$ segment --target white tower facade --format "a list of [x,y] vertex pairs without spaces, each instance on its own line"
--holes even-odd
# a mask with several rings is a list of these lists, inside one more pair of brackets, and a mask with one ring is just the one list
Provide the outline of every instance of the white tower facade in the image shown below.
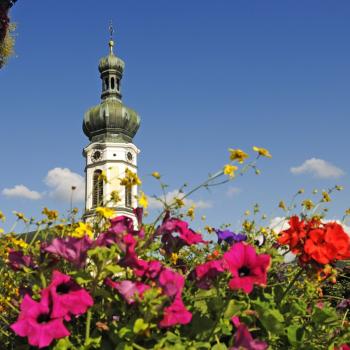
[[89,109],[85,114],[83,124],[83,130],[90,140],[89,145],[84,148],[83,154],[86,159],[86,182],[85,219],[88,220],[94,217],[96,208],[102,206],[114,208],[117,215],[125,215],[135,219],[133,210],[137,205],[137,186],[128,187],[120,185],[120,180],[125,177],[127,169],[137,174],[137,157],[140,151],[133,143],[133,139],[140,125],[140,118],[136,112],[122,103],[121,84],[125,65],[123,61],[113,53],[114,42],[111,38],[109,45],[110,51],[108,56],[102,58],[99,63],[99,69],[102,82],[102,91],[100,104]]

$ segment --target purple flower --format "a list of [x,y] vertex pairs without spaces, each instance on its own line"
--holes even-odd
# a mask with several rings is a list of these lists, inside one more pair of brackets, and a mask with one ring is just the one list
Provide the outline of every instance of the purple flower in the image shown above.
[[231,245],[236,242],[246,241],[247,237],[245,234],[237,234],[231,231],[227,230],[223,231],[219,230],[215,230],[218,237],[218,241],[219,245],[222,241],[224,241]]
[[235,316],[231,319],[237,329],[234,339],[234,346],[229,350],[238,350],[242,349],[249,350],[265,350],[268,348],[268,344],[264,341],[254,340],[246,325],[245,324],[240,322],[238,317]]
[[51,253],[64,259],[74,264],[78,267],[82,267],[86,264],[87,252],[90,249],[92,242],[86,235],[82,238],[75,238],[71,237],[65,238],[55,238],[49,246],[43,248],[44,251]]
[[35,268],[35,265],[31,256],[27,255],[26,255],[21,251],[16,251],[12,249],[11,249],[8,256],[9,260],[9,264],[12,269],[16,271],[21,269],[24,267]]
[[350,299],[343,299],[342,301],[338,303],[337,308],[340,309],[345,309],[350,307]]

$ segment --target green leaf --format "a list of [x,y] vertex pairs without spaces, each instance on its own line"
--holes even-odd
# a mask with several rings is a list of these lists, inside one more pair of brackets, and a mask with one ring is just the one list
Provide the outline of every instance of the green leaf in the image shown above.
[[296,346],[297,346],[302,342],[304,334],[304,330],[303,327],[296,325],[290,325],[287,329],[287,336],[289,341],[291,345]]
[[68,350],[72,348],[72,344],[69,339],[70,338],[66,337],[59,340],[53,349],[54,350]]
[[221,344],[216,344],[210,349],[215,350],[227,350],[227,348],[225,344],[223,344],[219,343]]
[[258,313],[260,322],[262,323],[266,330],[276,334],[280,334],[284,333],[285,328],[284,323],[284,318],[280,311],[276,309],[269,303],[263,302],[259,300],[254,302],[254,304]]
[[133,332],[137,334],[141,332],[146,330],[149,326],[149,324],[144,322],[145,321],[141,318],[140,318],[135,321],[133,329]]

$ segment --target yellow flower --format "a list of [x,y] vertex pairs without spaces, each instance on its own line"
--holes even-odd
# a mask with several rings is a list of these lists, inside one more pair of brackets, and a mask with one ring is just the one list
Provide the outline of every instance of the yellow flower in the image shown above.
[[28,246],[28,245],[25,241],[21,239],[17,239],[14,237],[12,237],[11,240],[13,244],[22,248],[27,248]]
[[2,211],[0,211],[0,221],[1,221],[5,222],[6,218]]
[[95,210],[97,214],[105,218],[110,218],[115,215],[115,210],[111,208],[105,207],[97,207]]
[[205,226],[204,228],[209,234],[214,232],[215,229],[213,227],[209,226]]
[[331,200],[331,199],[328,192],[324,191],[322,193],[323,199],[322,197],[322,202],[330,202]]
[[48,219],[52,221],[57,220],[58,216],[58,211],[54,210],[49,210],[49,209],[45,207],[42,212],[42,214],[46,216]]
[[138,197],[138,202],[140,206],[146,209],[148,206],[148,199],[144,192],[141,192],[141,194],[139,198]]
[[248,210],[247,209],[244,213],[245,216],[249,216],[250,215],[250,211]]
[[202,221],[205,221],[206,220],[206,216],[204,215],[202,215],[201,218]]
[[235,174],[233,173],[239,168],[236,166],[234,166],[230,164],[228,164],[224,166],[223,170],[224,174],[230,176],[228,177],[233,178]]
[[280,201],[278,207],[285,211],[286,209],[287,211],[287,208],[284,201]]
[[161,177],[160,173],[156,171],[152,173],[152,176],[157,179],[159,180]]
[[107,181],[108,183],[107,178],[107,176],[105,171],[103,170],[99,176],[98,177],[99,182],[101,180],[106,183]]
[[111,194],[111,200],[115,202],[116,203],[120,202],[121,200],[121,199],[120,195],[118,191],[112,191]]
[[314,205],[313,201],[309,199],[305,199],[302,203],[302,207],[303,206],[305,207],[305,209],[310,210],[314,207]]
[[78,226],[71,235],[72,237],[81,238],[85,236],[86,235],[91,238],[93,238],[93,234],[92,229],[90,225],[79,221]]
[[125,177],[120,180],[120,184],[123,186],[130,187],[135,185],[139,185],[142,183],[137,174],[132,172],[132,171],[127,168],[126,167],[125,173]]
[[306,191],[303,189],[299,189],[297,193],[298,194],[302,194]]
[[172,253],[170,259],[172,263],[172,264],[176,265],[177,261],[179,257],[177,253]]
[[247,231],[248,231],[248,232],[252,230],[253,226],[253,223],[247,220],[245,220],[242,224],[243,228]]
[[192,219],[193,221],[194,219],[195,213],[195,209],[193,206],[189,208],[186,215]]
[[179,198],[175,197],[177,198],[174,198],[176,206],[179,208],[183,207],[185,204],[183,200]]
[[0,234],[4,233],[4,231],[1,227],[0,230]]
[[337,191],[341,191],[344,190],[344,186],[338,185],[336,185],[335,188]]
[[349,208],[345,211],[345,215],[350,215],[350,208]]
[[253,150],[259,154],[259,156],[268,157],[268,158],[272,158],[272,156],[268,150],[264,148],[260,148],[260,147],[255,146],[254,145]]
[[239,164],[240,163],[243,163],[245,159],[249,157],[249,155],[240,149],[229,149],[230,155],[230,160],[232,161],[237,160]]
[[25,222],[29,222],[29,219],[26,218],[23,213],[15,211],[13,213],[16,217],[17,215],[17,219],[20,220],[24,221]]

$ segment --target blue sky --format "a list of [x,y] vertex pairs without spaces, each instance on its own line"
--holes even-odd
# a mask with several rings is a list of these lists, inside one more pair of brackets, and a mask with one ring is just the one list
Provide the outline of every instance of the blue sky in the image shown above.
[[[81,129],[83,114],[91,106],[99,103],[100,83],[97,68],[99,58],[108,53],[108,23],[112,19],[116,28],[116,52],[126,63],[123,85],[123,101],[139,112],[143,122],[134,142],[140,148],[139,171],[144,183],[143,190],[150,195],[160,192],[155,180],[148,176],[154,169],[160,172],[172,191],[185,182],[195,185],[227,163],[229,147],[250,150],[253,145],[264,146],[272,152],[273,159],[260,161],[261,175],[249,174],[228,185],[197,193],[192,199],[209,203],[213,208],[201,209],[198,215],[206,215],[209,224],[233,223],[233,228],[237,226],[243,212],[257,202],[261,204],[263,211],[272,216],[282,214],[275,209],[281,199],[289,199],[301,187],[309,191],[315,188],[326,189],[336,184],[344,184],[345,190],[337,195],[331,207],[330,218],[340,217],[350,205],[349,173],[350,125],[350,1],[251,1],[163,0],[135,1],[56,1],[38,0],[34,2],[18,1],[12,11],[12,17],[18,26],[15,58],[0,72],[1,138],[0,209],[8,215],[8,227],[14,220],[11,211],[16,210],[38,217],[42,207],[57,208],[64,212],[70,207],[60,183],[46,182],[49,171],[56,168],[70,169],[70,176],[84,175],[84,161],[81,151],[88,141]],[[8,196],[6,190],[22,185],[40,194],[40,200]],[[307,162],[303,169],[311,171],[294,175],[290,170],[313,158],[325,161]],[[82,202],[76,201],[75,205],[82,207]]]

